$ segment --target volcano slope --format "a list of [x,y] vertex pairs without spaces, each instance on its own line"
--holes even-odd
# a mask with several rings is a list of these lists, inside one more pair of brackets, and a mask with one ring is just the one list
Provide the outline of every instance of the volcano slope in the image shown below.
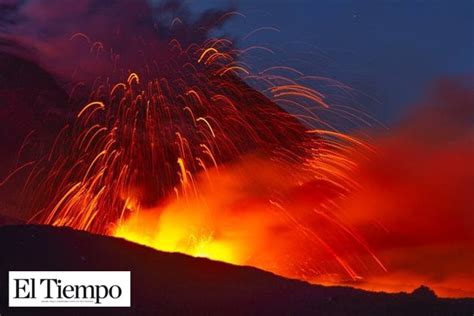
[[[165,253],[120,239],[64,228],[34,225],[13,225],[0,227],[0,315],[127,315],[210,314],[227,315],[231,314],[308,315],[471,315],[474,311],[474,299],[442,299],[432,295],[428,289],[418,290],[411,294],[403,293],[392,294],[368,292],[348,287],[325,287],[283,278],[255,268],[232,265],[175,253]],[[8,273],[12,271],[81,270],[131,270],[132,286],[132,308],[8,308]]]

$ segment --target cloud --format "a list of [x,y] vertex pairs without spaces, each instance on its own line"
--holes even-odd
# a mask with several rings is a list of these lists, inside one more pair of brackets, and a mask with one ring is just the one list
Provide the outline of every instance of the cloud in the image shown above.
[[[415,111],[396,127],[377,137],[375,143],[377,154],[373,159],[362,165],[355,176],[361,184],[362,190],[349,197],[344,204],[345,212],[352,222],[362,228],[371,247],[387,265],[388,274],[375,277],[367,281],[378,285],[373,288],[409,289],[423,283],[435,288],[439,295],[474,295],[474,272],[471,265],[474,260],[474,199],[474,124],[474,92],[453,81],[442,81],[422,104],[414,107]],[[381,229],[373,229],[374,220]]]

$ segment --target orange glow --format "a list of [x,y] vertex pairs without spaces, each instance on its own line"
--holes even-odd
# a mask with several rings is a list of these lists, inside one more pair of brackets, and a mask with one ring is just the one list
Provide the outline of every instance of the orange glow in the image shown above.
[[179,252],[240,265],[251,265],[283,275],[313,281],[330,280],[335,283],[345,280],[355,281],[362,278],[363,268],[357,261],[369,254],[374,260],[363,263],[381,271],[386,269],[357,233],[346,225],[338,215],[334,204],[342,194],[333,182],[317,179],[316,175],[323,176],[320,170],[304,163],[296,166],[268,161],[265,157],[249,156],[240,162],[207,171],[197,175],[191,187],[182,182],[182,186],[159,207],[139,210],[118,225],[113,234],[120,237],[164,251]]

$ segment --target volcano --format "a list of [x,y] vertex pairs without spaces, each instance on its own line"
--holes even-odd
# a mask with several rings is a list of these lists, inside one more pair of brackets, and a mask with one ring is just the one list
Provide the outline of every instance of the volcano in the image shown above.
[[[131,270],[133,283],[132,309],[42,310],[17,309],[7,310],[5,297],[0,301],[7,314],[184,314],[404,314],[473,314],[472,300],[449,300],[436,297],[474,297],[474,233],[472,225],[474,187],[473,114],[474,94],[467,88],[444,84],[411,116],[385,131],[362,99],[371,95],[328,77],[332,72],[305,73],[312,67],[293,65],[293,57],[255,38],[246,43],[248,36],[277,28],[260,27],[240,39],[225,35],[230,21],[247,17],[232,7],[195,12],[185,0],[135,1],[63,0],[59,1],[12,0],[0,5],[0,114],[0,205],[1,295],[6,295],[5,275],[12,270]],[[351,286],[393,294],[367,292],[344,287],[324,287],[304,283]],[[307,65],[319,62],[311,53]],[[421,284],[426,284],[410,294],[398,291],[411,291]]]
[[[66,228],[36,225],[13,225],[0,227],[0,247],[2,254],[0,261],[0,311],[2,315],[144,315],[171,314],[245,314],[274,314],[362,315],[469,315],[474,309],[474,299],[450,299],[438,298],[429,288],[421,287],[410,294],[406,293],[391,294],[370,292],[346,287],[327,287],[285,278],[251,267],[237,266],[176,253],[165,253],[120,239]],[[126,270],[132,273],[132,308],[93,308],[81,309],[45,308],[32,310],[28,308],[7,308],[7,275],[9,270]]]

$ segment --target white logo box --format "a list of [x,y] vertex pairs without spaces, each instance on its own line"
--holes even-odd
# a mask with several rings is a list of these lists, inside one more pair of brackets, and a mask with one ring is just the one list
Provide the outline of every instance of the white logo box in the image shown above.
[[9,271],[9,307],[131,307],[131,276],[130,271]]

